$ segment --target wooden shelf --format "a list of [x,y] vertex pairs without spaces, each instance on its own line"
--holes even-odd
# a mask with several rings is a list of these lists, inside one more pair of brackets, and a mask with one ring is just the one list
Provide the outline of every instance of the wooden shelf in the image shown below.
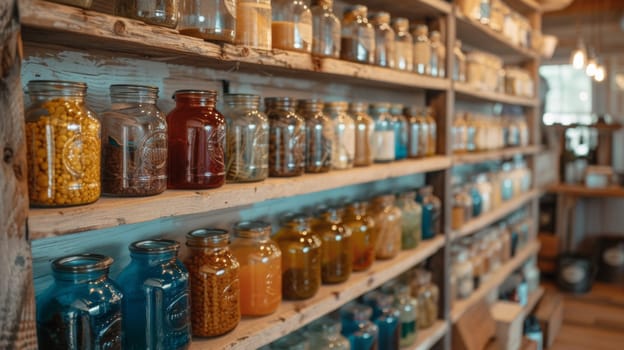
[[[415,249],[402,252],[392,260],[376,261],[370,270],[365,272],[354,273],[347,282],[335,285],[326,285],[322,286],[316,296],[308,300],[294,302],[284,301],[274,314],[267,316],[255,318],[243,318],[237,328],[231,332],[221,337],[210,339],[194,339],[190,348],[194,350],[231,349],[255,349],[279,338],[338,308],[349,301],[368,291],[373,289],[394,278],[435,253],[444,245],[444,235],[439,235],[432,239],[423,242]],[[423,346],[429,343],[429,338],[438,336],[440,329],[436,327],[431,334],[423,334]]]
[[578,197],[585,197],[589,198],[592,197],[613,198],[624,197],[624,187],[619,186],[615,186],[604,188],[590,188],[583,185],[561,184],[555,184],[547,187],[547,192],[551,192],[563,195]]
[[517,11],[522,14],[526,14],[538,12],[542,12],[541,5],[535,0],[506,0],[505,3],[513,9]]
[[413,346],[405,348],[411,350],[427,350],[433,347],[448,331],[448,323],[443,320],[437,320],[432,326],[428,328],[423,330],[419,329],[417,331],[417,338],[416,342]]
[[526,305],[523,308],[523,316],[521,317],[525,318],[531,314],[531,313],[535,308],[538,303],[541,299],[545,291],[543,287],[540,286],[528,296],[528,300]]
[[514,157],[516,155],[533,155],[541,151],[541,146],[526,146],[524,147],[515,147],[491,151],[457,154],[453,156],[453,165],[471,164],[501,160]]
[[539,103],[539,99],[535,98],[530,98],[517,96],[494,92],[480,91],[475,87],[467,83],[455,82],[454,89],[458,100],[463,100],[480,102],[485,101],[494,102],[512,105],[516,105],[526,107],[536,107]]
[[496,288],[515,270],[519,267],[531,256],[537,253],[539,246],[539,244],[536,239],[525,247],[510,260],[497,270],[489,275],[486,281],[481,284],[478,289],[473,292],[468,298],[461,300],[456,300],[453,305],[451,311],[451,319],[453,323],[457,322],[465,312],[482,299],[491,291]]
[[345,2],[352,4],[362,4],[367,6],[369,11],[377,11],[382,10],[390,13],[392,17],[399,16],[406,17],[410,19],[426,17],[430,17],[450,14],[452,10],[452,5],[446,1],[440,0],[413,0],[390,2],[386,0],[346,0]]

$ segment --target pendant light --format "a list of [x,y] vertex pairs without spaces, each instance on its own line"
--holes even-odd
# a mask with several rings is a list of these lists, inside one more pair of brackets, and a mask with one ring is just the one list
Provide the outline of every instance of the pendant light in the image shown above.
[[597,65],[596,70],[594,76],[595,81],[599,82],[603,82],[605,78],[606,72],[605,67],[602,65]]
[[597,64],[596,57],[592,50],[589,51],[593,53],[589,56],[585,69],[585,73],[586,71],[587,76],[592,77],[596,74],[597,67],[598,65]]
[[573,68],[578,69],[582,69],[585,67],[586,59],[586,54],[585,47],[583,41],[579,38],[577,45],[577,48],[572,52],[570,60],[573,67]]

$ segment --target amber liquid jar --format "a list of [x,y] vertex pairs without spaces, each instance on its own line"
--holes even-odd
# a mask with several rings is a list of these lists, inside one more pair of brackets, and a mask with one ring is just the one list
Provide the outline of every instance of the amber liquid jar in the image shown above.
[[216,99],[216,91],[188,90],[179,90],[173,95],[177,106],[167,115],[168,133],[168,189],[206,189],[220,187],[225,183],[225,169],[224,154],[226,130],[224,116],[215,109]]
[[352,232],[342,222],[343,210],[336,208],[329,208],[320,212],[320,219],[313,229],[320,237],[322,241],[322,248],[321,267],[322,281],[327,284],[344,282],[348,279],[351,273],[353,265],[353,255]]
[[359,201],[349,204],[346,208],[342,224],[352,231],[353,261],[353,271],[360,271],[367,270],[373,264],[375,257],[375,245],[377,237],[374,221],[367,213],[368,203]]
[[303,118],[295,112],[296,104],[296,100],[288,97],[279,97],[277,98],[265,98],[265,104],[270,126],[269,137],[269,176],[276,177],[281,177],[298,176],[303,174],[305,167],[305,122]]

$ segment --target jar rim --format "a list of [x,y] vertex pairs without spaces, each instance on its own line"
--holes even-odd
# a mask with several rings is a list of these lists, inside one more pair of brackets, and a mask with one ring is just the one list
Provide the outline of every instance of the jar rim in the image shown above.
[[186,236],[187,240],[186,245],[202,245],[221,242],[229,238],[229,234],[227,230],[215,228],[201,228],[188,232]]
[[245,231],[259,233],[264,233],[266,230],[271,228],[271,224],[267,222],[259,220],[248,220],[239,222],[234,225],[234,229],[236,232]]
[[58,258],[53,261],[52,266],[53,271],[62,272],[83,273],[107,270],[112,264],[114,260],[111,257],[99,254],[77,254],[75,255],[70,255]]
[[210,90],[192,89],[184,89],[180,90],[176,90],[171,98],[175,99],[178,95],[194,95],[198,97],[216,97],[218,91],[214,90]]
[[109,86],[110,94],[124,93],[131,94],[139,93],[154,94],[158,95],[159,91],[159,87],[145,85],[129,84],[113,84]]
[[180,246],[180,243],[174,240],[166,239],[148,239],[134,242],[129,245],[129,250],[134,253],[154,254],[158,254],[168,252],[174,252],[178,250]]
[[[71,95],[82,96],[86,95],[86,91],[88,87],[86,83],[82,82],[67,81],[59,80],[32,80],[27,83],[28,93],[39,93],[62,94],[57,90],[65,89],[69,89],[73,90]],[[67,94],[66,90],[63,94]]]

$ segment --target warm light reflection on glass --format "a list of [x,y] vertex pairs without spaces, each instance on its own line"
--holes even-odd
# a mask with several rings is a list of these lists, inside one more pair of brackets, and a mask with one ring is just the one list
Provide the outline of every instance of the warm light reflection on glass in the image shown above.
[[601,65],[599,65],[596,69],[595,76],[594,74],[594,78],[597,82],[601,82],[604,81],[605,77],[605,68]]

